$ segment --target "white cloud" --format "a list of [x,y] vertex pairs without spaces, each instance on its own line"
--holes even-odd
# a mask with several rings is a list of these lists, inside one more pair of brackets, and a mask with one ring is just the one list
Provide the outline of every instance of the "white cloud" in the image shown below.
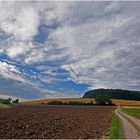
[[[9,57],[12,58],[18,58],[16,59],[21,58],[21,55],[22,56],[27,55],[28,51],[29,52],[34,48],[36,47],[32,44],[33,43],[29,41],[25,42],[19,41],[15,41],[10,44],[8,45],[10,46],[5,46],[4,50]],[[19,59],[21,60],[23,59]]]
[[17,2],[11,1],[9,2],[1,2],[0,5],[0,34],[1,32],[3,37],[4,38],[0,39],[0,52],[3,53],[7,54],[10,58],[15,59],[16,59],[23,62],[24,58],[25,59],[29,52],[31,52],[34,47],[35,47],[32,42],[33,38],[38,32],[38,27],[40,23],[39,11],[38,10],[36,6],[31,2]]
[[[43,74],[39,78],[42,82],[49,83],[54,83],[54,81],[61,80],[56,76],[60,74],[52,70],[61,68],[67,72],[67,79],[74,81],[76,83],[85,84],[91,87],[97,88],[101,87],[108,88],[118,88],[139,89],[140,78],[139,75],[140,68],[139,41],[140,30],[139,26],[140,22],[139,18],[140,6],[139,2],[65,2],[29,2],[8,2],[0,3],[0,37],[3,36],[0,40],[0,52],[8,55],[13,61],[16,60],[29,65],[37,65],[39,69],[40,64],[45,65],[41,70]],[[39,28],[42,25],[50,31],[46,30],[45,39],[45,43],[41,43],[34,40],[34,37],[38,35],[41,39]],[[3,76],[11,78],[15,76],[11,70],[5,70]],[[16,76],[15,80],[24,76],[16,74]],[[49,67],[48,64],[58,65],[53,67]],[[12,67],[8,65],[7,67]]]
[[1,11],[0,14],[0,23],[1,21],[0,29],[5,32],[11,35],[14,35],[15,38],[22,40],[32,39],[33,36],[36,35],[37,31],[37,28],[39,24],[39,17],[37,12],[34,8],[34,7],[29,4],[25,2],[2,2],[0,6]]
[[0,60],[0,77],[11,79],[13,79],[17,81],[24,82],[25,82],[24,78],[21,76],[21,72],[13,65],[9,64],[5,62],[1,62]]
[[0,98],[5,99],[12,98],[12,100],[19,99],[20,102],[24,101],[28,101],[30,99],[21,98],[14,96],[10,95],[0,94]]
[[[103,87],[108,88],[112,87],[113,88],[132,88],[131,83],[136,80],[139,84],[138,76],[137,74],[137,79],[131,77],[130,72],[130,68],[128,68],[131,62],[134,66],[136,61],[140,58],[137,52],[133,51],[133,61],[131,57],[132,52],[128,54],[128,57],[126,57],[123,50],[128,51],[129,49],[128,45],[139,50],[136,44],[139,44],[139,41],[137,41],[138,36],[130,36],[133,34],[135,34],[136,30],[135,28],[138,28],[138,24],[140,21],[137,19],[139,15],[138,16],[135,12],[128,15],[125,7],[127,3],[122,3],[122,6],[119,2],[120,7],[116,6],[117,5],[112,3],[109,5],[104,5],[104,11],[106,12],[101,14],[105,16],[98,15],[98,12],[101,13],[101,11],[96,9],[90,9],[97,14],[96,16],[91,16],[89,22],[88,21],[75,25],[71,25],[63,24],[63,26],[54,31],[50,36],[50,37],[59,47],[63,49],[68,56],[68,63],[61,66],[61,67],[69,72],[71,76],[70,79],[78,83],[82,83],[90,85],[96,88]],[[110,9],[114,16],[109,16],[108,13]],[[121,52],[125,56],[118,57]],[[126,7],[131,9],[132,7],[130,5]],[[74,17],[77,19],[82,17]],[[135,68],[131,68],[132,72]],[[131,34],[128,37],[128,32]],[[136,88],[139,88],[138,83]],[[116,8],[113,10],[113,6]],[[131,37],[133,37],[133,41],[132,41]],[[140,69],[138,66],[137,70]],[[118,52],[118,54],[115,53]],[[130,41],[131,38],[131,42]]]

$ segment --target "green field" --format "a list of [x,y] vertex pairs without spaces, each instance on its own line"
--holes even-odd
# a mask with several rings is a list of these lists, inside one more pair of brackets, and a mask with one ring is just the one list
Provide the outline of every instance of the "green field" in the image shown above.
[[0,104],[0,109],[3,108],[9,108],[9,106],[4,104]]
[[121,139],[122,137],[122,129],[120,120],[116,114],[115,115],[115,111],[112,116],[112,119],[110,127],[105,137],[105,139]]
[[122,111],[130,115],[140,119],[140,109],[138,108],[123,108]]

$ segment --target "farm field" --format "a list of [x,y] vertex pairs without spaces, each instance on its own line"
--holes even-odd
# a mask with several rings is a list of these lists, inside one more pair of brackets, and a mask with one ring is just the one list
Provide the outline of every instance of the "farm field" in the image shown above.
[[122,108],[122,111],[126,113],[139,119],[140,119],[140,108]]
[[61,138],[66,139],[68,138],[73,139],[78,139],[101,138],[108,128],[111,122],[112,115],[112,111],[114,111],[114,107],[98,107],[66,106],[26,106],[22,105],[20,106],[16,106],[9,109],[1,109],[0,112],[0,139],[13,139],[17,138],[19,139],[30,138],[51,139],[49,138],[56,139],[54,138],[59,139]]
[[[89,103],[93,102],[94,103],[96,102],[94,98],[58,98],[54,99],[54,98],[52,99],[38,100],[29,101],[20,103],[23,104],[47,104],[48,102],[55,101],[68,102],[73,101],[71,102],[76,102]],[[126,100],[120,100],[112,99],[112,103],[114,103],[116,105],[126,106],[127,108],[127,106],[136,107],[140,107],[140,101]]]
[[52,101],[56,101],[67,102],[65,103],[72,101],[73,102],[77,102],[90,103],[92,102],[95,103],[95,99],[89,98],[55,98],[57,99],[53,98],[54,99],[39,100],[36,100],[24,102],[22,102],[22,104],[26,103],[24,104],[47,104],[47,103]]
[[140,107],[140,101],[128,100],[114,100],[116,99],[112,100],[113,103],[117,105],[126,106],[136,107]]

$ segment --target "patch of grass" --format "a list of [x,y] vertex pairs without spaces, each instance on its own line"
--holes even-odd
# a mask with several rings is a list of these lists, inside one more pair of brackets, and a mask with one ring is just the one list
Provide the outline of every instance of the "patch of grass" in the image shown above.
[[121,108],[123,109],[121,110],[129,115],[133,116],[140,119],[140,109],[138,108]]
[[0,109],[3,108],[9,108],[10,106],[4,104],[0,104]]
[[122,137],[122,128],[121,123],[119,117],[115,114],[117,113],[113,112],[111,124],[109,129],[106,135],[106,138],[109,139],[121,139]]

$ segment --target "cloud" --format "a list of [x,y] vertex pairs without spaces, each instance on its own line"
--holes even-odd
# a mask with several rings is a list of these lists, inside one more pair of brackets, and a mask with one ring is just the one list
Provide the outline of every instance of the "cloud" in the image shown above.
[[[0,63],[1,67],[6,68],[1,73],[2,77],[12,79],[18,79],[23,82],[24,81],[29,84],[34,84],[39,87],[46,87],[46,91],[51,90],[50,92],[56,96],[56,89],[52,90],[50,87],[57,87],[57,83],[64,83],[71,80],[77,84],[83,84],[87,86],[87,88],[119,88],[140,90],[139,86],[140,82],[139,72],[140,70],[140,43],[139,38],[140,32],[140,18],[139,9],[140,5],[139,2],[71,2],[47,2],[43,1],[39,2],[27,2],[0,2],[0,53],[7,55],[12,62],[16,61],[20,63],[20,66],[14,66],[16,64]],[[21,73],[16,73],[10,69],[18,70]],[[57,91],[61,91],[63,87],[59,87]],[[27,68],[22,68],[24,64]],[[72,90],[70,95],[73,95]]]
[[1,10],[0,19],[1,24],[0,29],[5,32],[11,35],[14,35],[14,37],[21,40],[25,40],[30,39],[37,33],[37,29],[39,22],[39,17],[35,10],[33,6],[28,5],[28,3],[24,2],[3,2],[2,4],[2,1],[0,6]]
[[38,99],[54,98],[63,97],[79,97],[80,92],[76,92],[72,90],[68,90],[70,91],[64,89],[56,90],[51,90],[38,87],[34,85],[29,85],[25,83],[20,83],[11,79],[9,80],[2,78],[0,78],[0,84],[1,82],[0,87],[1,92],[0,94],[0,98],[5,98],[12,97],[13,99],[18,98],[22,101],[26,101]]
[[[88,16],[85,16],[85,22],[80,23],[73,26],[73,24],[64,25],[61,27],[56,29],[50,36],[50,37],[58,46],[63,49],[68,56],[68,63],[61,66],[64,69],[70,73],[70,79],[78,83],[82,83],[90,85],[95,88],[101,88],[99,87],[110,88],[122,88],[135,89],[135,88],[139,90],[139,80],[138,75],[134,76],[136,72],[133,72],[140,69],[139,64],[139,56],[136,50],[139,52],[139,47],[138,34],[136,34],[136,30],[139,30],[139,26],[140,21],[138,19],[139,15],[135,12],[128,15],[128,9],[132,10],[135,7],[137,8],[136,3],[133,3],[133,8],[128,4],[127,9],[126,7],[127,3],[109,3],[101,4],[102,8],[98,9],[96,8],[100,5],[94,3],[90,3],[96,7],[90,9],[90,6],[88,7],[94,14],[87,19]],[[75,17],[77,21],[80,18],[78,14],[78,17]],[[131,67],[132,64],[138,68]],[[72,21],[75,21],[73,16]]]
[[21,72],[14,66],[5,62],[0,62],[0,77],[11,79],[13,79],[21,82],[25,82],[25,80],[20,76]]
[[31,86],[32,85],[36,85],[36,86],[40,84],[41,73],[40,75],[39,70],[37,73],[37,70],[33,67],[28,68],[30,67],[27,65],[15,62],[14,62],[7,60],[3,59],[5,60],[1,60],[0,63],[0,78],[4,78],[8,80],[12,80],[17,81],[20,83],[22,83],[27,84]]
[[14,100],[18,98],[20,101],[20,102],[23,101],[28,101],[29,99],[20,98],[15,96],[10,95],[0,94],[0,98],[5,99],[12,98],[12,100]]

